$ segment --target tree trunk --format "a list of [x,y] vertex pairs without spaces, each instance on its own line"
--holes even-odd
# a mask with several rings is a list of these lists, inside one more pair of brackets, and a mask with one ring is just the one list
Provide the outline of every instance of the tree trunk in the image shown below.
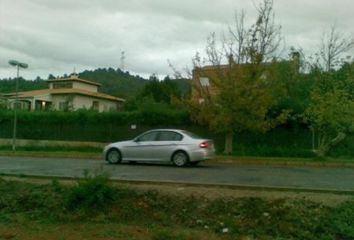
[[336,145],[340,142],[344,140],[346,136],[346,134],[342,132],[339,132],[336,137],[330,140],[326,140],[329,138],[324,138],[323,136],[323,139],[320,144],[318,148],[317,155],[318,157],[322,158],[326,156],[332,147]]
[[232,132],[228,132],[227,134],[226,132],[225,139],[225,143],[224,154],[228,154],[228,155],[232,154],[233,148],[233,134]]

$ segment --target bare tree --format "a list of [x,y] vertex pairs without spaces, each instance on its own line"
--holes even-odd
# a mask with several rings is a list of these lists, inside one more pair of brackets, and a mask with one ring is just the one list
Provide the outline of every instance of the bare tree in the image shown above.
[[233,26],[229,26],[228,33],[224,38],[224,49],[227,57],[232,55],[235,63],[248,63],[257,61],[260,62],[266,62],[277,56],[277,52],[279,49],[282,38],[281,31],[281,26],[276,24],[274,20],[275,19],[273,5],[273,0],[264,0],[256,8],[258,15],[255,23],[248,27],[245,24],[245,18],[246,16],[244,11],[236,12]]
[[182,73],[178,70],[177,69],[168,58],[167,60],[168,66],[170,67],[173,72],[173,74],[176,80],[177,79],[182,79],[183,77]]
[[234,61],[238,64],[243,63],[246,61],[245,56],[246,56],[245,52],[245,48],[247,37],[247,33],[245,25],[245,13],[243,9],[240,13],[235,12],[234,22],[234,26],[229,26],[228,31],[230,40],[227,42],[225,36],[224,39],[224,43],[228,43],[229,54],[228,52],[229,57],[230,55],[234,56]]
[[264,0],[264,2],[257,8],[258,12],[258,18],[256,23],[253,29],[251,42],[251,46],[255,48],[258,54],[264,57],[263,61],[266,61],[275,56],[280,45],[282,39],[281,32],[281,26],[275,24],[274,19],[275,18],[273,8],[273,0]]
[[[200,53],[196,53],[192,60],[193,67],[197,68],[204,64],[210,64],[216,66],[226,62],[230,62],[231,59],[235,64],[262,62],[266,62],[278,57],[278,53],[282,39],[281,26],[276,24],[274,20],[275,19],[273,5],[273,0],[262,0],[258,6],[255,6],[257,13],[257,17],[255,23],[249,26],[246,25],[246,16],[245,11],[235,12],[233,24],[228,26],[228,29],[226,33],[222,34],[220,41],[217,39],[217,35],[214,32],[209,35],[207,39],[207,45],[205,51],[205,58],[202,58]],[[171,62],[167,60],[169,66],[176,76],[182,76],[183,74],[175,68]],[[186,75],[190,76],[189,71]]]
[[336,25],[332,25],[328,31],[323,33],[322,40],[320,48],[320,52],[319,55],[324,65],[324,70],[329,71],[335,67],[339,64],[338,62],[341,55],[351,50],[354,46],[354,37],[343,33],[338,31]]

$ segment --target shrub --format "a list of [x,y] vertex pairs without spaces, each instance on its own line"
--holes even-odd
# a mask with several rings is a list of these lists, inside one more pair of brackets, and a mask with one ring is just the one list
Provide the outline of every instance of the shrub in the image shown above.
[[335,232],[336,230],[337,239],[341,239],[345,240],[354,239],[354,202],[346,202],[336,209],[335,210],[332,214],[331,222],[332,222]]
[[349,136],[332,149],[331,150],[329,154],[329,156],[334,157],[347,157],[354,156],[354,135],[349,135]]
[[70,189],[67,195],[66,200],[66,208],[73,210],[99,210],[111,204],[115,199],[115,192],[114,188],[110,185],[108,176],[103,174],[91,176],[88,173],[88,171],[85,171],[83,180],[78,180],[78,185]]
[[4,213],[18,214],[21,213],[29,213],[31,218],[38,216],[51,216],[55,217],[58,212],[62,209],[62,200],[59,193],[53,192],[51,187],[47,185],[33,185],[33,184],[10,181],[0,180],[0,215]]

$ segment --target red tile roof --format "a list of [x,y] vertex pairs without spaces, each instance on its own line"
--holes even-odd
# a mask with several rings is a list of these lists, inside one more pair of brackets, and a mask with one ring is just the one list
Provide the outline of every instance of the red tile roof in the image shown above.
[[[115,101],[124,102],[125,100],[121,98],[116,97],[106,94],[97,92],[93,92],[81,89],[75,88],[69,88],[65,89],[46,89],[30,91],[20,92],[18,94],[18,98],[27,98],[34,97],[40,95],[46,95],[50,94],[54,95],[67,94],[78,94],[97,98],[110,100]],[[14,98],[14,93],[13,96]]]
[[79,78],[75,76],[70,76],[72,77],[66,78],[55,79],[47,80],[48,83],[57,82],[74,82],[72,81],[80,82],[88,84],[97,86],[101,86],[101,84],[99,83],[94,82],[82,79]]

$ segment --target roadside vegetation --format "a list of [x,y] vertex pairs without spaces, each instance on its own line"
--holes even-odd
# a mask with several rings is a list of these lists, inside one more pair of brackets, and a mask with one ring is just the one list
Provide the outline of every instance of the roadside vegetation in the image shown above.
[[328,206],[305,200],[283,199],[268,200],[260,198],[217,198],[212,199],[204,197],[168,195],[153,191],[134,190],[120,185],[113,186],[106,175],[91,175],[86,173],[85,178],[77,181],[72,184],[62,184],[55,179],[49,184],[38,184],[0,179],[0,239],[150,239],[154,240],[183,239],[290,239],[354,239],[354,202],[345,202],[335,206]]

